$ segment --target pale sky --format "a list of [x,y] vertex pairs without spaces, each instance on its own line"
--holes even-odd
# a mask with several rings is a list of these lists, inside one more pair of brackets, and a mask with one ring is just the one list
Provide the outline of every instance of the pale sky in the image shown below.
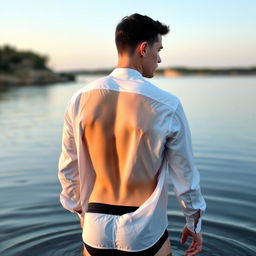
[[0,0],[0,45],[9,44],[20,49],[29,49],[39,53],[47,55],[50,59],[49,66],[56,70],[68,70],[102,68],[113,68],[117,62],[117,55],[114,40],[114,33],[117,23],[125,16],[136,12],[153,18],[170,26],[171,32],[163,38],[163,49],[161,53],[162,62],[159,67],[172,67],[176,66],[195,67],[205,67],[256,66],[256,0],[157,0],[153,1],[137,0],[96,0],[92,1],[80,0]]

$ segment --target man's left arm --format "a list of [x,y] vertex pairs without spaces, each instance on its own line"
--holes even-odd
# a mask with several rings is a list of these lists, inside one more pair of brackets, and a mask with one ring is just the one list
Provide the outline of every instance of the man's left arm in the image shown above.
[[206,203],[201,193],[200,182],[200,174],[194,162],[190,129],[181,103],[179,103],[171,122],[171,133],[166,144],[166,150],[170,174],[172,182],[174,186],[174,191],[183,211],[186,218],[186,225],[189,230],[194,233],[199,233],[201,229],[202,216],[206,208]]
[[190,256],[195,255],[201,251],[203,242],[201,228],[202,216],[206,208],[206,203],[201,193],[200,184],[200,174],[194,162],[190,129],[181,103],[179,103],[170,123],[170,135],[167,140],[166,147],[169,169],[173,185],[174,185],[174,191],[181,206],[186,219],[186,224],[182,232],[181,243],[185,243],[188,237],[191,236],[193,240],[185,253],[186,256]]
[[72,117],[71,113],[72,109],[69,103],[65,111],[64,118],[64,123],[62,137],[62,151],[60,155],[58,166],[58,177],[62,187],[62,191],[60,195],[60,201],[63,207],[68,210],[74,213],[77,213],[81,220],[82,210],[80,200],[80,184],[78,167],[77,150],[74,135],[74,129],[72,121]]

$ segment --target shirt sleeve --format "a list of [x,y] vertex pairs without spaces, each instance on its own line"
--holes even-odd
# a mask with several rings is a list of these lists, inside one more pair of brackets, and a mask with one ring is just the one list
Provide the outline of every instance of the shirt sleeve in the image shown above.
[[[191,135],[188,123],[181,103],[179,102],[178,106],[170,122],[170,133],[167,139],[166,148],[169,170],[172,182],[174,186],[174,191],[186,218],[186,225],[189,230],[195,233],[199,233],[201,229],[202,216],[206,208],[206,203],[201,193],[200,184],[200,174],[194,163],[194,160],[192,148]],[[197,223],[195,223],[194,216],[192,216],[199,211],[199,218]]]
[[72,212],[77,213],[79,217],[81,217],[82,211],[80,200],[80,186],[78,166],[77,153],[76,145],[74,137],[73,127],[72,120],[70,113],[71,109],[69,103],[64,114],[64,123],[62,137],[62,150],[59,158],[58,169],[58,177],[62,187],[62,191],[60,195],[60,201],[63,207],[68,210]]

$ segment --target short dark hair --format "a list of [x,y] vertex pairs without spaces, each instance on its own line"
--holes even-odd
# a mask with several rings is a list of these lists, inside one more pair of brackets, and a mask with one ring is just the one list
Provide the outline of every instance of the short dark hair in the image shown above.
[[118,53],[122,53],[128,51],[131,55],[138,44],[144,41],[148,42],[151,47],[158,39],[158,34],[163,35],[167,34],[169,31],[169,27],[145,15],[141,15],[136,13],[129,16],[125,16],[117,26],[115,33],[115,40]]

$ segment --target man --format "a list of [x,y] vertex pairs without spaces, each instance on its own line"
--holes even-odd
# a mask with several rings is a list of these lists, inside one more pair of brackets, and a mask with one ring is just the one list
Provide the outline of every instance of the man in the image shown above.
[[118,65],[110,75],[96,80],[83,88],[73,95],[66,108],[63,132],[62,151],[59,161],[59,179],[63,189],[60,196],[60,200],[64,208],[72,212],[77,212],[81,220],[85,250],[85,255],[133,255],[162,256],[171,255],[171,247],[167,231],[167,184],[166,171],[170,173],[175,192],[186,217],[186,224],[183,230],[181,242],[185,243],[188,236],[192,236],[192,242],[185,255],[190,256],[195,255],[202,249],[201,218],[206,206],[200,191],[199,174],[194,164],[189,127],[181,103],[177,97],[160,89],[143,78],[152,78],[160,60],[159,52],[162,48],[162,35],[169,33],[169,28],[161,23],[141,14],[134,14],[125,18],[117,25],[115,37],[118,54]]

